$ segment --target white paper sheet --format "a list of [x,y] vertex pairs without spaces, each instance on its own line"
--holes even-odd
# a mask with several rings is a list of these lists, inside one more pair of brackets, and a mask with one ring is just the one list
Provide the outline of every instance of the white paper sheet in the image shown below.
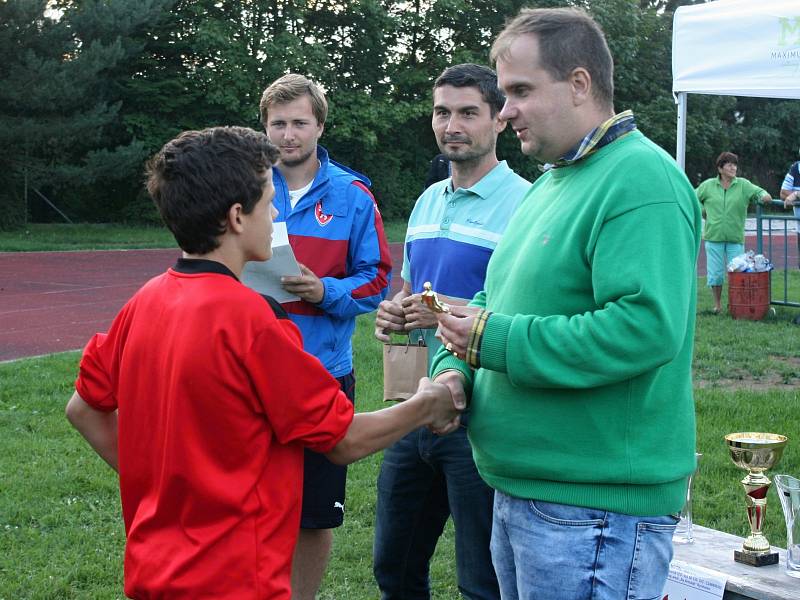
[[724,574],[708,569],[677,560],[673,560],[671,564],[666,585],[662,594],[662,600],[720,600],[723,596],[727,579]]
[[281,285],[280,280],[281,276],[300,276],[301,272],[288,239],[288,234],[285,222],[278,222],[273,224],[272,251],[272,258],[267,261],[251,261],[246,264],[243,270],[241,279],[243,283],[255,291],[270,296],[280,303],[299,301],[299,297],[286,291]]

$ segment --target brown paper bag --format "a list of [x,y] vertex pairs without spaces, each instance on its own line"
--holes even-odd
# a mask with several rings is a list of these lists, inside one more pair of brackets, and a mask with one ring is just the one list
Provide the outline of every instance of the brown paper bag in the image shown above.
[[384,393],[384,401],[403,401],[411,397],[416,392],[420,378],[427,376],[428,362],[428,347],[424,344],[424,340],[420,339],[418,345],[409,343],[403,344],[384,344],[383,349]]

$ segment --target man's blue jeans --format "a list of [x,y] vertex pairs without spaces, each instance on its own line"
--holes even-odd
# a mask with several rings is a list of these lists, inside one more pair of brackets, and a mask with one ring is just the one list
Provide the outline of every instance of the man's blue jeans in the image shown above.
[[481,480],[474,463],[464,427],[449,435],[440,437],[423,428],[413,431],[385,451],[378,481],[373,570],[384,600],[413,600],[430,598],[429,581],[429,562],[448,518],[452,514],[454,522],[458,587],[464,597],[473,600],[496,599],[500,597],[489,549],[492,520],[493,491]]
[[496,490],[491,550],[503,600],[630,600],[661,599],[673,552],[672,537],[677,519],[672,516],[639,517],[599,510],[516,498]]

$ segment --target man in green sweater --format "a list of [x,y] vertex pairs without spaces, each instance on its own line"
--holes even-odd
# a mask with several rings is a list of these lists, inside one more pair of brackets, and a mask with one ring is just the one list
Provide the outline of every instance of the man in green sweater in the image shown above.
[[501,114],[517,134],[523,152],[551,166],[526,195],[489,262],[484,291],[478,293],[468,307],[454,307],[439,315],[440,337],[445,346],[435,357],[432,374],[456,396],[471,398],[470,440],[479,474],[496,490],[491,549],[503,599],[660,598],[672,553],[672,532],[685,499],[688,475],[695,469],[695,426],[691,374],[696,295],[696,261],[700,240],[700,211],[692,186],[670,156],[637,131],[631,112],[613,114],[613,62],[601,30],[585,12],[571,9],[524,9],[499,35],[492,48],[500,86],[508,98]]

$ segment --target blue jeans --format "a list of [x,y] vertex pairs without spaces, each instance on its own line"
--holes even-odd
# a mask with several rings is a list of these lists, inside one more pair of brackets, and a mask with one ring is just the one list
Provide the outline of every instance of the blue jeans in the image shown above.
[[430,598],[429,579],[429,562],[448,518],[452,513],[455,529],[455,544],[458,587],[464,597],[473,600],[496,599],[500,597],[489,548],[491,534],[493,491],[481,480],[474,463],[464,427],[449,435],[440,438],[423,427],[410,433],[385,451],[378,480],[373,569],[383,600],[413,600]]
[[672,535],[678,520],[672,516],[638,517],[601,510],[516,498],[496,490],[491,549],[503,600],[640,600],[661,598],[673,552]]

